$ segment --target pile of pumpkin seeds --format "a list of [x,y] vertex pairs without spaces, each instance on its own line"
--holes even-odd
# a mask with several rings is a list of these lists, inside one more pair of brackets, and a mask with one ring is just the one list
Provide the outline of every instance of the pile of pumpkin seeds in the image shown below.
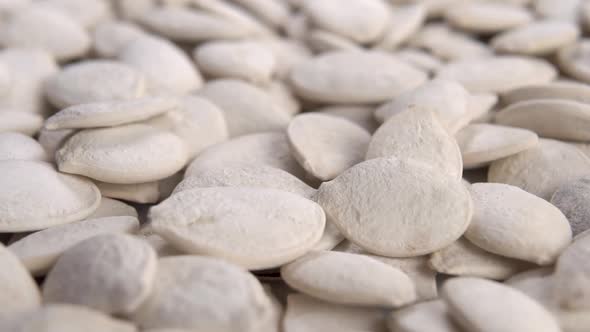
[[0,0],[0,332],[586,332],[590,329],[590,38],[590,0]]

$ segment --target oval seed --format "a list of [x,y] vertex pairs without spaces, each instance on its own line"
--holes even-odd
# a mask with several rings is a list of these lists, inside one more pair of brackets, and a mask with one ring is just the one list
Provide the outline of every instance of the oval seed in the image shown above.
[[[549,200],[559,186],[590,174],[590,161],[581,150],[573,146],[557,141],[541,138],[536,146],[503,159],[497,160],[492,163],[488,171],[488,182],[504,183],[518,187],[544,199]],[[569,167],[562,167],[562,163],[566,163]]]
[[142,74],[133,68],[120,62],[104,60],[87,60],[68,65],[63,68],[61,72],[51,78],[46,85],[46,92],[49,100],[56,108],[63,108],[79,104],[104,101],[132,99],[143,96],[145,89],[145,80]]
[[124,101],[100,102],[85,104],[79,104],[63,109],[47,119],[44,126],[48,130],[70,129],[105,127],[114,126],[131,123],[150,118],[175,109],[179,106],[176,100],[168,98],[141,98],[139,99]]
[[492,162],[526,150],[535,146],[538,144],[538,136],[533,132],[528,130],[488,124],[470,124],[458,132],[455,137],[460,148],[463,161],[463,165],[465,169],[479,168],[487,165]]
[[134,217],[125,217],[110,217],[85,220],[69,224],[52,227],[38,232],[33,233],[13,243],[8,247],[23,263],[32,274],[36,276],[43,275],[51,268],[61,254],[74,245],[93,236],[105,233],[135,233],[139,228],[139,221]]
[[565,46],[574,42],[580,34],[579,29],[576,25],[567,22],[539,21],[520,27],[514,28],[496,36],[491,41],[491,45],[497,52],[527,55],[544,55],[552,53]]
[[[137,323],[143,328],[150,328],[173,327],[197,330],[227,332],[237,331],[252,332],[258,331],[257,327],[271,314],[271,304],[259,282],[248,272],[226,262],[210,258],[195,256],[178,256],[162,258],[158,263],[158,269],[154,283],[154,287],[149,297],[131,317]],[[180,302],[184,310],[177,310]]]
[[574,237],[590,228],[590,207],[587,203],[590,199],[590,178],[584,177],[564,184],[557,189],[552,196],[550,202],[558,208],[567,218],[571,226]]
[[508,91],[502,94],[501,98],[504,104],[508,105],[524,101],[540,99],[562,99],[586,103],[590,103],[590,87],[583,83],[573,82],[551,82],[553,83],[546,84],[523,86],[523,87]]
[[568,75],[576,79],[586,83],[590,83],[590,70],[586,64],[586,60],[590,51],[590,41],[586,39],[582,39],[576,43],[566,46],[559,51],[557,55],[557,61],[560,67],[560,69]]
[[433,332],[460,332],[459,327],[452,321],[445,303],[441,300],[436,300],[415,304],[394,312],[388,316],[388,325],[391,331],[402,332],[422,332],[426,331]]
[[151,246],[144,242],[131,236],[118,234],[103,234],[82,241],[68,249],[60,256],[46,278],[43,285],[43,298],[45,303],[67,303],[81,305],[101,311],[108,314],[115,313],[130,313],[137,309],[148,296],[155,278],[156,271],[157,257]]
[[99,207],[86,219],[92,219],[108,217],[125,216],[133,217],[137,218],[138,214],[135,208],[127,204],[117,200],[106,197],[102,197]]
[[533,20],[532,14],[525,8],[504,3],[485,2],[464,3],[460,2],[446,10],[444,17],[448,23],[455,27],[468,32],[483,34],[492,34],[527,24]]
[[467,330],[481,332],[503,331],[508,332],[528,331],[551,332],[562,331],[551,313],[544,308],[540,304],[523,293],[517,290],[493,281],[475,278],[455,278],[446,282],[443,286],[443,298],[447,304],[451,315],[460,326]]
[[425,49],[435,56],[445,60],[455,60],[491,56],[492,52],[486,44],[466,34],[453,30],[446,25],[435,23],[429,23],[410,39],[410,44],[414,47]]
[[373,51],[339,51],[324,54],[303,62],[294,68],[290,78],[296,93],[303,98],[313,101],[329,103],[375,103],[387,101],[403,92],[416,88],[426,80],[426,74],[419,70],[402,62],[391,55]]
[[[70,137],[57,153],[56,158],[59,169],[64,172],[79,174],[98,180],[111,183],[130,184],[148,182],[162,179],[172,175],[184,167],[188,158],[187,148],[183,141],[175,135],[145,125],[131,124],[117,127],[83,130]],[[167,157],[162,159],[162,155]]]
[[108,21],[100,24],[96,27],[93,33],[94,50],[101,56],[107,58],[112,57],[116,57],[125,46],[126,45],[135,39],[142,37],[144,33],[141,28],[132,23],[123,21]]
[[10,132],[0,132],[0,160],[18,160],[41,161],[48,161],[48,157],[42,146],[36,141],[30,137],[20,133]]
[[590,237],[586,236],[582,236],[574,241],[561,255],[557,261],[555,268],[555,291],[557,301],[562,308],[572,310],[588,310],[590,307],[590,269],[585,262],[587,262],[590,256]]
[[27,270],[15,255],[0,243],[0,265],[3,269],[0,269],[0,307],[2,307],[2,314],[5,315],[26,311],[33,310],[40,306],[41,298],[38,287],[33,279]]
[[311,296],[330,302],[352,305],[366,305],[392,307],[399,307],[412,302],[416,299],[414,286],[410,278],[400,270],[366,256],[347,253],[327,251],[319,251],[310,253],[281,268],[281,275],[287,284],[296,289]]
[[8,160],[0,162],[0,181],[3,185],[0,191],[0,232],[17,232],[38,230],[53,226],[65,224],[84,219],[96,210],[100,202],[100,194],[97,187],[88,180],[78,177],[57,172],[50,164],[40,162]]
[[456,179],[422,164],[393,158],[389,159],[377,158],[356,165],[329,182],[323,183],[318,190],[317,201],[324,209],[327,215],[336,225],[346,238],[370,252],[390,257],[413,257],[433,252],[447,246],[458,238],[468,226],[472,211],[472,204],[467,189]]
[[554,67],[547,62],[536,58],[511,56],[498,56],[483,58],[462,60],[450,63],[442,67],[438,72],[437,77],[445,79],[454,80],[464,85],[466,89],[473,93],[482,92],[490,92],[499,93],[527,85],[547,83],[554,79],[557,73]]
[[476,245],[490,252],[509,257],[525,260],[541,265],[547,265],[553,263],[564,249],[568,246],[572,238],[572,233],[567,219],[557,208],[546,201],[517,187],[498,183],[477,183],[470,186],[474,205],[474,213],[470,224],[465,233],[466,238]]
[[590,130],[585,129],[590,125],[590,105],[574,101],[555,99],[537,99],[524,101],[513,104],[502,110],[495,115],[495,122],[504,125],[529,129],[544,137],[565,140],[586,141],[590,140]]
[[339,174],[363,160],[370,140],[370,135],[364,129],[349,121],[317,113],[307,113],[297,116],[291,121],[287,130],[287,135],[295,157],[303,168],[314,177],[324,181],[331,180]]
[[392,17],[390,20],[390,24],[381,40],[374,47],[376,48],[390,51],[396,49],[398,46],[406,41],[420,29],[426,18],[426,7],[421,4],[415,4],[396,8],[393,10]]
[[442,173],[458,179],[462,176],[463,167],[459,147],[455,139],[451,137],[436,117],[434,113],[425,108],[411,106],[405,110],[391,117],[374,133],[366,153],[366,159],[396,157],[394,158],[414,160],[428,165]]
[[[325,215],[321,208],[313,202],[297,195],[272,189],[244,187],[215,187],[194,189],[178,192],[150,210],[150,218],[154,231],[179,248],[188,253],[208,255],[223,258],[250,269],[259,269],[274,268],[301,256],[312,248],[321,238],[325,225]],[[224,234],[223,238],[217,235]]]

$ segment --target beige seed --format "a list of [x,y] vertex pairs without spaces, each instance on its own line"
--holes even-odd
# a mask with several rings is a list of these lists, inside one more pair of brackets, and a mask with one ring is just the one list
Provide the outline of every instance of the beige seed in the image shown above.
[[185,177],[198,174],[205,171],[226,166],[240,164],[246,164],[265,165],[275,167],[288,172],[300,178],[304,178],[304,172],[292,155],[290,149],[286,134],[273,132],[248,135],[236,138],[209,148],[204,151],[190,163],[185,172]]
[[281,108],[266,91],[254,85],[239,80],[231,79],[222,79],[218,80],[209,81],[203,88],[198,91],[198,95],[211,101],[216,105],[224,112],[230,136],[233,137],[260,132],[283,130],[288,124],[290,120],[290,115]]
[[[492,162],[488,172],[488,182],[504,183],[518,187],[548,201],[559,186],[590,174],[590,161],[581,150],[573,146],[558,141],[541,138],[536,146],[506,158]],[[567,163],[568,167],[561,167]]]
[[248,10],[266,24],[276,28],[283,26],[288,18],[289,12],[289,8],[287,3],[283,1],[265,0],[234,0],[237,4],[242,6]]
[[320,108],[315,110],[315,112],[338,117],[349,120],[358,125],[366,130],[370,133],[372,133],[377,129],[379,125],[375,119],[373,115],[375,110],[374,107],[368,106],[362,106],[334,105]]
[[409,48],[404,48],[394,53],[394,55],[403,61],[420,69],[429,73],[432,73],[439,69],[442,65],[441,60],[427,52],[419,49]]
[[23,263],[33,275],[44,275],[55,263],[61,254],[74,245],[84,240],[97,235],[107,233],[135,233],[139,228],[139,223],[136,217],[110,217],[85,220],[69,224],[52,227],[29,235],[15,242],[8,247]]
[[44,127],[50,130],[87,128],[116,126],[136,122],[150,118],[175,109],[178,107],[178,103],[175,99],[167,98],[140,98],[135,100],[124,101],[100,102],[85,104],[80,104],[68,107],[58,112],[46,120]]
[[455,137],[460,148],[463,161],[463,165],[465,169],[469,169],[483,167],[494,161],[510,156],[536,146],[538,143],[538,138],[536,134],[528,130],[490,124],[471,124],[459,131]]
[[0,181],[3,185],[0,191],[0,199],[3,203],[0,209],[0,232],[17,232],[38,230],[57,225],[65,224],[84,219],[96,210],[100,202],[100,194],[96,186],[89,181],[79,177],[59,173],[49,164],[40,162],[7,160],[8,161],[0,161]]
[[527,24],[533,20],[532,14],[526,9],[520,6],[511,5],[506,3],[490,2],[474,2],[460,3],[450,7],[445,13],[445,20],[458,29],[468,32],[483,34],[492,34]]
[[160,195],[159,181],[155,181],[132,184],[117,184],[98,181],[94,181],[103,196],[106,197],[114,198],[142,204],[151,203],[155,203],[159,201],[161,194]]
[[318,113],[307,113],[297,116],[291,121],[287,130],[287,135],[295,157],[301,166],[314,177],[324,181],[331,180],[344,171],[363,160],[370,140],[370,134],[359,126],[349,121]]
[[410,39],[409,43],[414,47],[428,50],[433,55],[444,60],[456,60],[489,56],[493,53],[486,44],[466,34],[453,30],[446,25],[435,23],[430,23],[424,27]]
[[539,99],[563,99],[585,103],[590,103],[590,87],[583,83],[573,82],[553,82],[548,84],[532,85],[523,87],[508,91],[502,94],[501,99],[504,104],[508,105],[524,101]]
[[525,262],[508,258],[488,252],[474,245],[464,238],[460,239],[443,249],[432,254],[429,261],[430,265],[438,272],[452,275],[477,277],[500,280],[504,280],[521,271],[531,266]]
[[132,124],[117,127],[83,130],[73,135],[61,148],[55,156],[60,170],[64,172],[83,175],[97,180],[111,183],[130,184],[148,182],[162,179],[172,175],[184,167],[188,158],[187,148],[183,141],[175,135],[145,125]]
[[70,17],[83,27],[87,29],[92,29],[100,22],[109,18],[112,14],[110,4],[104,1],[84,0],[48,0],[40,3],[37,5],[47,8],[51,8],[57,10]]
[[402,332],[460,332],[460,328],[452,321],[445,303],[441,300],[436,300],[416,304],[406,307],[400,310],[396,311],[389,315],[388,320],[388,326],[391,331]]
[[541,265],[548,265],[554,262],[571,241],[572,237],[571,229],[566,218],[557,208],[546,201],[517,187],[498,183],[478,183],[470,185],[474,206],[474,213],[470,224],[465,233],[465,237],[474,244],[487,251],[508,257],[529,261]]
[[435,170],[425,165],[393,158],[387,159],[377,158],[356,165],[329,182],[323,183],[318,190],[317,201],[324,209],[328,218],[334,222],[346,238],[370,252],[391,257],[413,257],[433,252],[447,246],[461,236],[469,224],[472,212],[472,203],[467,190],[457,179]]
[[540,304],[523,293],[517,290],[493,281],[475,278],[455,278],[446,282],[443,287],[442,296],[448,306],[450,314],[461,327],[470,331],[483,332],[501,331],[510,332],[524,331],[557,332],[561,330],[554,317],[544,308]]
[[473,93],[482,92],[489,92],[500,93],[526,85],[547,83],[554,79],[557,74],[555,68],[547,62],[536,58],[512,56],[498,56],[485,58],[462,60],[450,63],[442,67],[438,72],[437,77],[451,80],[455,80],[465,86],[466,89]]
[[86,60],[65,66],[60,72],[49,80],[46,85],[46,92],[49,100],[56,108],[64,108],[72,105],[102,101],[133,99],[144,95],[145,89],[145,80],[142,74],[133,68],[125,64],[118,62],[106,60]]
[[0,132],[18,132],[30,136],[32,136],[40,130],[43,124],[43,118],[36,114],[32,114],[23,112],[4,110],[0,110]]
[[590,291],[589,283],[590,269],[586,263],[590,254],[590,237],[586,236],[583,235],[575,240],[561,255],[557,261],[555,269],[555,291],[557,301],[562,308],[572,310],[583,310],[587,311],[590,307]]
[[[248,272],[223,261],[205,257],[193,256],[178,256],[160,259],[153,289],[149,297],[132,316],[133,320],[143,328],[154,328],[173,327],[193,330],[228,332],[236,331],[255,332],[260,325],[265,322],[271,314],[272,306],[259,282]],[[179,310],[179,303],[182,303],[182,310]]]
[[590,71],[587,67],[586,63],[586,59],[590,50],[590,41],[586,39],[583,39],[578,42],[565,47],[560,50],[557,55],[557,61],[561,70],[570,76],[585,83],[590,83]]
[[0,243],[0,266],[3,266],[0,270],[0,305],[2,308],[2,315],[8,315],[23,311],[33,310],[40,306],[41,298],[38,287],[33,279],[27,270],[15,255]]
[[491,45],[497,52],[506,53],[528,55],[544,55],[552,53],[556,51],[562,47],[574,42],[578,37],[580,33],[578,27],[572,23],[566,22],[540,21],[520,27],[514,28],[496,36],[490,41]]
[[361,50],[361,48],[351,40],[334,33],[328,31],[317,29],[315,29],[308,32],[307,38],[307,42],[310,48],[314,51],[318,53],[322,53],[334,51],[356,50],[357,51]]
[[533,131],[543,137],[565,140],[586,141],[590,139],[590,132],[586,128],[590,123],[590,105],[574,101],[558,99],[536,99],[515,103],[502,110],[496,114],[495,119],[497,123],[509,126],[525,128]]
[[450,135],[439,121],[434,113],[423,107],[411,107],[389,118],[373,135],[366,154],[366,159],[395,157],[401,159],[407,159],[426,164],[443,174],[459,179],[462,177],[463,166],[459,147],[454,138]]
[[208,255],[225,259],[249,269],[264,269],[277,267],[302,255],[308,251],[321,239],[325,225],[325,215],[321,208],[313,202],[297,195],[273,189],[245,187],[215,187],[194,189],[178,192],[150,210],[150,218],[154,231],[179,248],[188,253]]
[[294,68],[290,77],[294,90],[300,97],[313,101],[328,103],[375,103],[387,101],[403,92],[416,88],[426,80],[425,73],[397,59],[391,55],[374,51],[339,51],[324,54],[303,62]]
[[399,307],[412,302],[416,299],[414,286],[410,278],[400,270],[366,256],[347,253],[327,251],[312,252],[281,268],[281,277],[292,287],[309,295],[329,302],[352,305],[382,306],[389,307]]
[[390,20],[390,24],[381,40],[374,47],[376,48],[390,51],[395,49],[405,42],[421,28],[426,18],[426,7],[421,4],[414,4],[396,8],[393,9],[392,17]]
[[48,157],[42,146],[36,141],[30,137],[20,133],[10,132],[0,132],[0,160],[18,160],[41,161],[48,161]]
[[125,46],[126,45],[135,39],[142,37],[144,33],[141,28],[132,23],[124,21],[108,21],[100,24],[96,27],[93,33],[94,50],[102,57],[116,57]]
[[[129,235],[115,234],[103,234],[82,241],[68,249],[61,255],[47,276],[43,285],[43,299],[45,303],[67,303],[81,305],[107,313],[130,313],[137,309],[150,293],[156,272],[157,258],[153,249],[146,243]],[[95,261],[97,257],[101,258],[99,262]]]
[[138,214],[135,208],[129,205],[117,200],[106,197],[102,197],[100,204],[96,210],[91,215],[86,218],[88,219],[92,219],[108,217],[125,216],[133,217],[137,218]]

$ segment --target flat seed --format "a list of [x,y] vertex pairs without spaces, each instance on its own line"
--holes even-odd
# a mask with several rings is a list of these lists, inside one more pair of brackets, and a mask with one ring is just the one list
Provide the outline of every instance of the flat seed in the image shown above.
[[426,331],[433,332],[460,332],[460,328],[452,321],[445,303],[441,300],[435,300],[412,305],[397,311],[389,315],[388,320],[388,326],[391,331],[404,332],[422,332]]
[[334,331],[342,330],[344,326],[349,331],[383,332],[387,331],[383,314],[379,309],[363,307],[332,304],[309,297],[303,294],[290,294],[287,298],[287,307],[283,322],[284,332],[295,332],[302,331],[311,332]]
[[561,255],[557,261],[555,268],[555,292],[557,301],[562,308],[570,310],[588,310],[590,307],[590,290],[589,286],[590,274],[590,268],[586,263],[590,255],[590,237],[584,236],[575,240]]
[[281,108],[266,91],[254,85],[239,80],[231,79],[221,79],[208,82],[204,87],[197,92],[198,95],[209,100],[219,107],[224,112],[230,136],[233,137],[260,132],[283,130],[288,124],[290,120],[290,115]]
[[178,108],[178,102],[170,98],[140,98],[138,99],[124,101],[102,102],[75,105],[64,109],[55,114],[46,120],[44,127],[50,130],[104,127],[115,126],[144,120]]
[[202,45],[196,48],[193,55],[201,70],[206,74],[212,77],[219,78],[232,78],[243,79],[255,83],[268,83],[274,73],[276,64],[274,53],[262,43],[258,43],[253,41],[213,41]]
[[[590,159],[580,150],[573,146],[557,141],[541,138],[536,146],[506,158],[492,162],[488,172],[488,182],[504,183],[518,187],[548,201],[553,194],[561,185],[585,176],[590,175]],[[561,163],[567,163],[568,167],[564,168]]]
[[123,202],[113,199],[106,197],[102,197],[100,204],[96,210],[91,215],[86,218],[88,219],[92,219],[108,217],[125,216],[133,217],[137,218],[138,214],[135,208]]
[[366,159],[395,157],[401,159],[408,159],[429,165],[437,171],[455,178],[461,179],[463,167],[459,147],[454,138],[450,135],[439,121],[434,113],[426,109],[411,106],[407,109],[389,118],[373,135],[366,154]]
[[28,311],[20,313],[5,320],[0,321],[0,329],[3,331],[13,332],[26,331],[30,332],[61,331],[78,331],[83,330],[87,332],[101,332],[105,331],[116,332],[136,332],[137,328],[132,324],[125,321],[112,318],[100,312],[81,306],[77,306],[65,304],[50,304],[32,311]]
[[0,304],[3,314],[11,314],[23,311],[33,310],[40,306],[41,298],[38,287],[33,279],[27,270],[13,253],[0,244],[0,265],[2,268],[0,271]]
[[286,2],[270,0],[236,0],[235,2],[243,7],[253,14],[266,24],[276,28],[277,27],[283,26],[289,15],[289,8]]
[[[253,332],[258,331],[257,327],[271,314],[271,304],[259,282],[248,272],[228,263],[210,258],[194,256],[179,256],[160,259],[153,289],[149,297],[132,316],[133,320],[143,328],[175,327],[197,330],[227,332],[240,330]],[[177,310],[179,303],[183,303],[184,310]]]
[[57,130],[53,130],[41,129],[39,133],[38,138],[39,143],[45,150],[51,162],[55,161],[55,153],[72,135],[76,133],[76,130],[71,129]]
[[584,177],[568,183],[566,183],[559,187],[552,196],[550,202],[562,211],[561,212],[568,218],[574,237],[590,228],[590,208],[586,203],[590,198],[590,178]]
[[443,24],[431,23],[427,25],[410,39],[409,43],[414,47],[425,49],[435,56],[445,60],[454,60],[483,57],[492,55],[492,52],[486,44],[466,34],[454,30]]
[[460,148],[463,161],[463,165],[465,169],[469,169],[483,167],[494,161],[510,156],[536,146],[538,143],[538,136],[533,132],[528,130],[490,124],[470,124],[459,131],[455,137]]
[[483,34],[492,34],[527,24],[533,20],[532,14],[525,8],[504,3],[490,2],[484,2],[464,3],[460,3],[450,7],[445,13],[444,17],[451,25],[459,29],[469,32]]
[[394,53],[395,56],[413,66],[429,73],[432,73],[439,69],[442,65],[441,60],[427,52],[417,49],[409,48],[405,48]]
[[264,87],[266,91],[275,102],[277,106],[288,114],[293,116],[301,111],[301,105],[299,100],[295,96],[286,82],[278,80],[276,80],[271,82],[271,83]]
[[540,304],[523,293],[517,290],[493,281],[475,278],[455,278],[446,282],[443,286],[443,298],[447,304],[451,315],[461,327],[470,331],[485,332],[498,331],[513,332],[522,331],[557,332],[561,330],[554,317],[544,308]]
[[482,92],[490,92],[499,93],[527,85],[547,83],[554,79],[557,74],[555,68],[547,62],[543,60],[528,57],[506,56],[497,56],[477,59],[470,59],[453,62],[442,67],[438,72],[437,77],[445,79],[454,80],[464,85],[466,89],[473,93]]
[[426,80],[426,74],[388,54],[372,51],[339,51],[327,53],[301,63],[294,68],[290,78],[293,84],[294,90],[300,97],[313,101],[329,103],[375,103],[387,101],[403,92],[416,88]]
[[499,98],[497,94],[491,93],[477,93],[475,94],[471,94],[468,98],[467,105],[468,113],[467,115],[471,123],[484,122],[490,122],[493,116],[492,111],[498,102]]
[[504,104],[508,105],[524,101],[540,99],[562,99],[584,103],[590,103],[590,87],[584,83],[570,82],[553,82],[548,84],[532,85],[523,87],[508,91],[502,94],[501,99]]
[[465,89],[459,84],[455,82],[446,80],[433,80],[415,89],[399,95],[391,101],[378,108],[375,112],[375,118],[381,122],[384,122],[391,117],[402,112],[410,108],[423,108],[434,112],[448,131],[454,133],[468,123],[469,119],[467,115],[469,111],[467,108],[469,95]]
[[45,50],[52,54],[57,59],[61,61],[68,61],[83,55],[90,49],[90,37],[83,27],[80,25],[68,15],[54,9],[31,6],[27,8],[19,11],[5,20],[0,38],[0,44],[5,47],[30,48],[37,48]]
[[[346,238],[370,252],[386,256],[399,257],[412,257],[434,252],[454,242],[467,228],[472,212],[472,203],[466,188],[456,179],[418,163],[402,160],[377,158],[358,164],[340,175],[336,179],[322,184],[318,190],[317,201],[324,209],[327,215],[336,225]],[[373,198],[368,201],[365,197]]]
[[374,111],[374,107],[366,106],[343,106],[336,105],[319,108],[314,111],[324,114],[341,118],[346,119],[355,123],[366,130],[370,133],[372,133],[377,129],[379,125],[375,120],[373,115]]
[[[175,193],[171,197],[150,210],[150,219],[155,232],[163,237],[185,252],[208,255],[223,258],[250,269],[263,269],[277,267],[302,255],[308,251],[319,241],[325,226],[325,216],[321,208],[313,202],[291,193],[271,189],[239,187],[214,187],[188,190]],[[223,239],[217,236],[224,233]]]
[[557,62],[561,70],[570,76],[585,83],[590,83],[590,70],[586,64],[586,60],[590,51],[590,41],[583,39],[578,42],[565,47],[560,50],[557,55]]
[[[380,0],[349,0],[344,7],[341,2],[336,0],[307,0],[302,2],[303,10],[310,18],[314,24],[324,29],[351,39],[359,43],[367,43],[375,40],[381,36],[387,27],[388,22],[390,18],[388,8],[385,2]],[[357,15],[362,12],[364,15]]]
[[381,40],[374,47],[376,48],[390,51],[396,49],[401,44],[405,42],[421,28],[426,18],[426,7],[421,4],[414,4],[396,8],[393,11],[392,17],[390,21],[390,24]]
[[121,100],[137,98],[143,96],[145,89],[145,80],[142,74],[133,68],[123,63],[105,60],[87,60],[65,66],[60,72],[49,80],[46,85],[46,92],[49,100],[56,108],[63,108],[79,104],[103,101]]
[[529,261],[541,265],[552,264],[571,241],[572,235],[570,227],[566,218],[557,208],[546,201],[532,194],[513,186],[497,183],[477,183],[470,186],[474,205],[474,211],[473,218],[465,234],[466,238],[474,244],[487,251],[508,257]]
[[43,118],[36,114],[32,114],[23,112],[0,110],[0,132],[18,132],[30,136],[32,136],[40,130],[43,125]]
[[223,142],[227,140],[229,135],[225,117],[221,109],[207,99],[195,96],[184,96],[178,100],[178,109],[166,113],[160,116],[151,118],[142,123],[153,127],[172,132],[181,138],[184,142],[188,149],[189,155],[189,159],[191,159],[208,147]]
[[540,17],[554,19],[562,21],[569,21],[573,22],[577,21],[579,14],[579,9],[581,2],[577,0],[564,0],[560,1],[548,0],[537,0],[533,2],[533,8],[536,14],[540,16]]
[[55,263],[60,255],[69,248],[82,241],[97,235],[107,233],[131,233],[136,232],[139,228],[139,223],[136,217],[107,217],[106,218],[90,219],[68,224],[53,227],[33,233],[15,242],[8,247],[23,263],[30,272],[35,276],[44,275]]
[[[183,141],[175,135],[149,126],[137,124],[131,124],[112,128],[90,129],[83,130],[75,134],[61,147],[56,156],[57,163],[61,171],[71,173],[83,175],[97,180],[111,183],[130,184],[148,182],[162,179],[172,175],[184,167],[188,158],[187,148]],[[165,154],[166,158],[162,159]]]
[[141,28],[132,23],[123,21],[108,21],[100,24],[96,27],[93,33],[93,48],[100,56],[108,58],[113,58],[117,56],[126,45],[135,39],[144,36],[144,33]]
[[495,122],[504,125],[525,128],[533,131],[543,137],[566,140],[585,141],[590,140],[590,131],[586,129],[590,124],[590,105],[574,101],[558,99],[539,99],[524,101],[512,104],[495,115]]
[[116,184],[97,181],[94,181],[103,196],[120,199],[141,204],[150,203],[155,203],[167,197],[182,178],[182,173],[176,173],[169,177],[156,181],[132,184]]
[[413,302],[416,296],[412,280],[400,270],[366,256],[347,253],[327,251],[312,252],[281,268],[281,277],[292,287],[309,295],[329,302],[352,305],[361,305],[393,307],[398,307]]
[[10,132],[0,132],[0,160],[18,160],[41,161],[48,161],[48,157],[42,146],[36,141],[30,137],[20,133]]
[[[45,303],[67,303],[81,305],[107,313],[130,313],[137,309],[150,293],[156,273],[157,257],[155,251],[146,243],[129,235],[115,234],[102,234],[81,242],[65,251],[59,258],[47,276],[43,285],[43,298]],[[95,257],[100,257],[100,264],[96,263]]]
[[576,41],[580,33],[579,29],[575,24],[567,22],[540,21],[520,27],[514,28],[496,36],[491,41],[491,45],[497,52],[506,53],[528,55],[544,55],[552,53],[563,47]]
[[429,261],[430,265],[438,272],[452,275],[478,277],[499,280],[503,280],[508,278],[517,273],[530,267],[526,262],[508,258],[488,252],[474,245],[464,238],[460,239],[443,249],[432,254]]
[[318,53],[322,53],[334,51],[354,50],[358,51],[362,49],[351,40],[334,33],[328,31],[317,29],[308,32],[307,41],[310,48],[314,51]]
[[111,8],[108,2],[103,1],[85,0],[50,0],[37,4],[40,6],[57,10],[70,17],[83,27],[87,29],[92,29],[100,22],[108,19],[112,15]]
[[83,219],[95,211],[100,203],[100,194],[96,186],[89,181],[79,177],[58,173],[50,164],[39,162],[10,160],[12,161],[0,161],[0,181],[3,185],[3,190],[0,191],[0,199],[3,203],[0,209],[0,232],[16,232],[37,230],[53,226],[69,223]]
[[275,167],[286,171],[300,178],[304,177],[304,172],[292,155],[286,135],[282,133],[260,133],[239,137],[218,145],[212,146],[204,151],[190,163],[185,172],[185,177],[193,175],[197,175],[201,172],[230,165],[245,164],[265,165]]
[[359,126],[349,121],[317,113],[306,113],[297,116],[290,122],[287,133],[294,156],[305,170],[314,177],[324,181],[331,180],[344,171],[363,160],[370,140],[370,134]]
[[255,187],[275,189],[290,192],[311,199],[315,194],[316,190],[286,171],[271,166],[251,164],[237,164],[223,167],[208,169],[198,174],[186,177],[175,189],[173,193],[199,188],[222,187]]

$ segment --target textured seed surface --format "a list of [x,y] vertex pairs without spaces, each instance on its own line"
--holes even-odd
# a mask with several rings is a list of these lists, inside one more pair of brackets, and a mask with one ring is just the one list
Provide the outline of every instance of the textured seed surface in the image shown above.
[[[105,234],[96,236],[81,242],[65,251],[58,259],[48,275],[43,285],[43,298],[45,303],[67,303],[85,306],[107,313],[129,313],[137,309],[151,291],[156,272],[157,256],[153,249],[146,243],[129,235],[111,234]],[[100,261],[93,261],[94,256],[100,256]]]
[[43,275],[53,266],[60,255],[69,248],[78,243],[93,236],[105,233],[132,233],[137,231],[139,227],[139,223],[136,217],[109,217],[85,220],[65,225],[57,226],[53,227],[33,233],[15,242],[8,247],[23,263],[33,275]]
[[281,276],[290,286],[313,297],[319,298],[330,302],[353,305],[367,305],[393,307],[398,307],[412,302],[417,298],[412,280],[400,270],[366,256],[341,252],[319,251],[312,252],[281,268]]
[[215,187],[186,190],[176,193],[150,211],[150,219],[155,231],[183,251],[194,254],[205,254],[223,258],[250,269],[261,269],[277,267],[302,255],[313,247],[321,238],[325,225],[325,216],[320,206],[309,200],[291,193],[271,189],[240,187]]
[[0,160],[18,160],[41,161],[48,161],[48,156],[42,146],[36,141],[30,137],[20,133],[12,132],[0,132]]
[[[405,161],[393,158],[389,159],[377,158],[356,165],[333,180],[322,184],[319,189],[317,198],[327,215],[348,239],[370,252],[386,256],[401,257],[416,256],[433,252],[446,246],[458,239],[468,226],[472,213],[472,203],[466,188],[455,178],[446,175],[425,165],[410,161]],[[365,197],[373,198],[368,201]]]
[[58,173],[50,164],[42,162],[12,160],[0,161],[0,181],[3,185],[0,194],[0,232],[10,232],[31,231],[81,220],[93,213],[97,208],[100,202],[100,194],[97,187],[88,180],[79,177]]
[[590,212],[589,207],[586,203],[590,198],[590,180],[587,176],[574,181],[564,184],[557,189],[552,196],[550,202],[562,211],[561,212],[567,217],[571,227],[573,235],[575,236],[589,229],[590,229]]
[[448,133],[439,120],[436,114],[426,108],[410,106],[405,110],[393,116],[380,126],[373,135],[366,154],[366,159],[395,157],[401,159],[410,159],[427,165],[442,173],[458,179],[461,178],[463,166],[460,150],[456,140]]
[[571,229],[565,216],[554,206],[542,199],[519,188],[505,184],[485,183],[477,183],[470,186],[474,207],[473,218],[465,234],[468,240],[485,250],[501,255],[529,261],[542,265],[547,265],[553,263],[570,242],[572,237]]
[[349,121],[317,113],[308,113],[296,116],[290,123],[287,132],[294,156],[302,167],[311,175],[323,181],[331,180],[344,171],[363,160],[370,140],[370,135],[364,129]]

